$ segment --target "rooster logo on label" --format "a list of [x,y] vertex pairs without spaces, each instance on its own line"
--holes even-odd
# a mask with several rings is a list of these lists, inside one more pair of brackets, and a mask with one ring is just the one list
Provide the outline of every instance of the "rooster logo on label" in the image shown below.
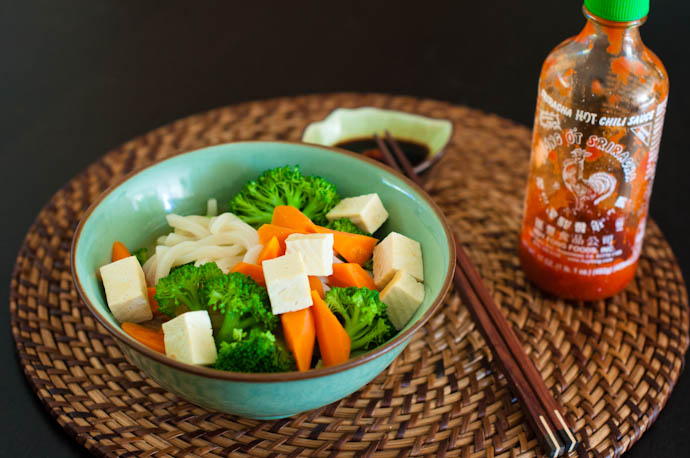
[[616,189],[617,181],[614,176],[606,172],[597,172],[590,174],[586,179],[583,175],[585,159],[591,155],[591,153],[581,148],[577,148],[570,152],[572,157],[563,161],[562,178],[566,187],[575,197],[575,210],[583,210],[588,202],[592,202],[596,206],[613,194]]

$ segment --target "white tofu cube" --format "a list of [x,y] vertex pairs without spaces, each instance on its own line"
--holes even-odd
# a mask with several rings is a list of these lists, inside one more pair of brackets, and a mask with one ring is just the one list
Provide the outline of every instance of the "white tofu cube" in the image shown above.
[[286,238],[286,254],[300,253],[302,257],[307,275],[320,276],[327,276],[332,275],[333,271],[332,267],[333,261],[333,251],[334,235],[330,234],[292,234]]
[[284,313],[303,309],[312,305],[311,293],[307,274],[301,254],[296,252],[261,262],[273,314],[277,315]]
[[362,230],[368,233],[374,233],[386,220],[389,216],[380,199],[377,193],[342,199],[332,210],[327,213],[326,218],[330,221],[341,218],[348,218],[358,227]]
[[424,299],[424,286],[413,277],[404,271],[398,271],[384,289],[380,292],[380,299],[387,307],[387,312],[390,319],[397,330],[402,329],[408,322]]
[[131,322],[138,323],[152,319],[152,312],[148,300],[146,280],[143,270],[135,256],[131,256],[112,263],[102,266],[100,272],[106,295],[107,303],[114,317],[120,322]]
[[374,248],[373,257],[374,277],[374,281],[378,289],[383,288],[393,277],[397,272],[401,271],[406,272],[419,281],[423,281],[423,265],[421,249],[421,245],[417,242],[396,232],[392,232]]
[[175,318],[162,324],[166,355],[174,359],[185,363],[197,365],[210,365],[216,362],[217,356],[210,317],[206,310],[183,313]]

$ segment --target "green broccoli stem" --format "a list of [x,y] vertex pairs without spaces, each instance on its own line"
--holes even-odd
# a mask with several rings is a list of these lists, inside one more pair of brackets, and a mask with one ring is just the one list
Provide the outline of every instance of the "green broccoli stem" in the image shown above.
[[[350,337],[354,340],[358,340],[362,338],[368,334],[369,325],[366,322],[361,316],[361,307],[353,307],[353,312],[351,316],[344,315],[345,321],[345,327],[346,331]],[[345,311],[343,309],[341,313]]]
[[317,219],[316,223],[323,223],[316,218],[315,219],[315,215],[319,210],[323,203],[313,200],[308,202],[306,206],[302,209],[302,213],[308,217],[313,220]]
[[270,223],[273,214],[268,212],[258,213],[254,216],[243,216],[243,220],[248,224],[255,226],[259,226]]
[[376,337],[369,334],[364,334],[360,338],[351,340],[351,350],[353,351],[357,350],[366,349],[371,341]]
[[216,343],[220,345],[220,342],[232,342],[236,340],[235,335],[235,330],[238,329],[248,332],[250,328],[254,327],[258,324],[257,320],[252,316],[242,319],[235,313],[227,313],[224,317],[222,325],[216,334]]
[[[296,208],[301,208],[304,202],[304,196],[302,192],[292,189],[285,189],[285,205],[292,206]],[[279,199],[276,199],[277,205],[281,205]],[[309,204],[306,206],[309,207]]]
[[187,308],[190,311],[206,310],[205,304],[202,304],[197,290],[191,291],[193,290],[189,290],[183,295],[184,299],[182,302]]
[[372,341],[375,345],[387,333],[387,329],[377,326],[374,330],[370,330],[367,332],[362,333],[351,340],[351,349],[353,350],[367,349]]

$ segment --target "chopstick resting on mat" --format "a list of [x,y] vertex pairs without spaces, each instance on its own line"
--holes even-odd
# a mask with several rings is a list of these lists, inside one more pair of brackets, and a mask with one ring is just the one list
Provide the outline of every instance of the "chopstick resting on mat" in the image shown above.
[[[507,321],[461,245],[456,240],[456,266],[454,280],[456,289],[474,317],[476,323],[490,347],[498,365],[520,401],[530,425],[547,455],[553,458],[566,455],[577,447],[577,441],[572,431],[565,421],[560,408],[546,386],[538,371],[523,349],[516,335]],[[386,130],[384,140],[376,134],[374,138],[383,155],[385,161],[389,166],[403,174],[423,188],[423,184],[394,138]]]

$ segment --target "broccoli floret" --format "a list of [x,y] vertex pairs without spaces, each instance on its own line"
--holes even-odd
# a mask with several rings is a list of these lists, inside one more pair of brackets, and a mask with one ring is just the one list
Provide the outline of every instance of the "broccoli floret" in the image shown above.
[[346,288],[333,287],[326,294],[325,300],[331,311],[341,318],[344,323],[344,327],[351,339],[351,351],[366,350],[376,347],[391,338],[395,333],[395,329],[387,315],[386,306],[380,301],[378,291],[365,288],[350,287]]
[[223,318],[219,328],[214,334],[218,343],[235,341],[252,330],[272,331],[277,327],[278,317],[272,313],[266,288],[259,285],[250,277],[238,272],[212,278],[203,285],[201,293],[203,300],[211,310],[219,312]]
[[272,332],[255,329],[248,333],[240,330],[235,331],[236,340],[229,342],[221,342],[215,367],[217,369],[229,371],[259,373],[291,371],[295,369],[295,361],[283,345],[278,342]]
[[142,267],[148,258],[147,252],[148,252],[147,248],[140,248],[131,253],[131,254],[136,257]]
[[256,228],[271,221],[274,207],[281,205],[289,205],[299,209],[316,224],[323,225],[327,223],[325,216],[340,200],[336,188],[333,184],[318,176],[304,177],[297,166],[293,167],[286,166],[265,171],[260,177],[247,183],[243,189],[230,202],[229,211]]
[[160,311],[169,316],[173,317],[186,310],[190,311],[203,310],[207,309],[206,303],[200,296],[200,288],[207,282],[213,278],[225,275],[216,264],[212,262],[199,266],[189,265],[181,266],[171,271],[169,275],[159,280],[156,286],[156,293],[154,297],[158,303]]
[[343,217],[332,221],[328,223],[327,227],[337,231],[369,236],[372,235],[362,230],[358,227],[348,218]]

